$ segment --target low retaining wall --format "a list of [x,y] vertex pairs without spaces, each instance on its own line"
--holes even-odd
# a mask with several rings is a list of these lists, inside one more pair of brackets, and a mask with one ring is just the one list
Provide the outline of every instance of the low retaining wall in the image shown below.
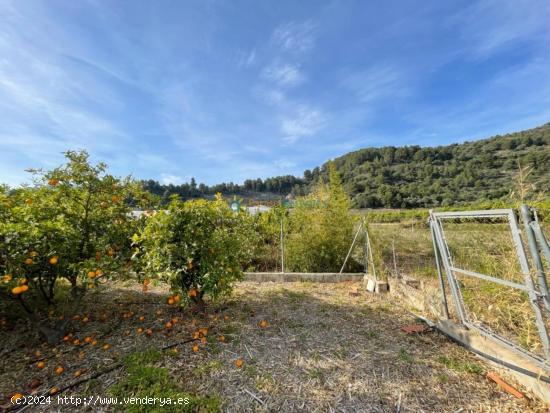
[[268,282],[296,282],[305,281],[327,283],[334,283],[346,281],[363,281],[364,273],[304,273],[258,272],[245,272],[245,281]]
[[[541,367],[527,357],[523,356],[500,344],[481,335],[474,330],[466,330],[461,326],[449,320],[442,320],[435,325],[437,329],[459,342],[470,348],[475,352],[480,352],[494,358],[534,373],[539,376],[549,376],[549,371]],[[481,355],[479,356],[489,361],[493,368],[504,376],[512,376],[516,381],[532,391],[538,397],[550,405],[550,384],[543,381],[536,377],[532,377],[511,368],[506,367],[487,358]]]
[[[491,360],[493,358],[502,362],[528,370],[540,376],[550,376],[549,370],[544,369],[527,357],[513,351],[502,344],[485,337],[473,329],[468,330],[459,323],[452,320],[444,319],[439,288],[419,280],[408,277],[402,278],[389,278],[390,293],[397,299],[399,303],[411,309],[413,313],[420,313],[428,317],[427,322],[468,349],[489,362],[493,368],[505,377],[510,377],[533,392],[539,398],[550,404],[550,384],[546,383],[539,379],[520,372]],[[451,317],[454,311],[453,304],[449,302]],[[433,322],[429,319],[438,321]]]

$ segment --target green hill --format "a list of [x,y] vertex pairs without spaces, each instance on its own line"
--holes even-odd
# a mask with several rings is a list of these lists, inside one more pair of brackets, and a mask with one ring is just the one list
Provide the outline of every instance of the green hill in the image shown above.
[[[517,179],[520,166],[531,171],[526,176],[527,186],[534,187],[529,194],[541,193],[548,198],[550,194],[550,122],[540,127],[524,131],[472,142],[435,147],[421,147],[417,146],[399,147],[366,148],[338,157],[334,161],[345,185],[356,206],[370,208],[383,207],[402,208],[447,206],[489,200],[502,199],[518,188]],[[326,163],[320,171],[306,172],[306,176],[311,173],[310,182],[315,180],[315,174],[325,175]]]
[[[542,195],[548,198],[550,194],[550,122],[537,128],[482,140],[435,147],[422,147],[418,146],[367,148],[351,152],[333,160],[354,206],[360,208],[414,208],[448,206],[503,199],[518,188],[517,179],[520,168],[530,173],[524,173],[530,196]],[[322,178],[326,177],[327,163],[319,167],[305,171],[302,178],[289,175],[264,179],[248,179],[243,184],[225,183],[212,186],[198,185],[193,181],[179,185],[163,185],[151,180],[144,182],[146,188],[166,199],[171,194],[179,194],[182,198],[207,197],[221,191],[225,196],[238,195],[248,201],[275,201],[288,194],[304,195]]]

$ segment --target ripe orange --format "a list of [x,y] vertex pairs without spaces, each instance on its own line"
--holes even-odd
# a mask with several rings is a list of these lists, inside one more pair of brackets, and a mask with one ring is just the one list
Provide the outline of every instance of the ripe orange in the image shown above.
[[169,297],[167,301],[168,306],[169,305],[173,305],[174,303],[174,299],[171,297]]
[[91,343],[93,340],[90,336],[86,336],[88,337],[85,337],[84,341],[87,343]]
[[24,262],[27,265],[32,265],[33,263],[33,262],[32,258],[26,258]]
[[79,339],[75,339],[73,342],[73,343],[75,346],[79,346],[81,343]]
[[14,394],[13,394],[10,400],[11,400],[11,402],[15,404],[17,400],[18,400],[24,397],[24,395],[20,393],[16,393]]
[[43,369],[45,366],[46,365],[44,361],[39,361],[37,364],[37,368],[39,369]]
[[61,375],[63,373],[64,369],[62,366],[58,366],[57,368],[56,366],[55,372],[56,374]]
[[192,349],[194,351],[192,352],[197,352],[199,351],[199,347],[198,345],[194,345]]
[[58,256],[52,256],[49,261],[50,264],[52,265],[56,265],[58,262]]
[[103,275],[103,271],[100,269],[96,269],[95,274],[96,277],[98,277],[102,275]]
[[54,387],[51,388],[49,392],[50,395],[53,395],[59,392],[59,388],[54,386]]
[[137,330],[137,333],[140,334],[143,332],[143,328],[139,327]]
[[90,344],[93,346],[97,345],[97,340],[93,340]]
[[140,316],[139,318],[140,319],[138,320],[143,322],[145,319],[145,317],[144,316]]
[[109,350],[111,348],[110,344],[106,344],[101,348],[104,350]]
[[29,287],[28,285],[23,285],[19,287],[21,292],[22,293],[28,291]]
[[74,372],[74,377],[80,377],[82,373],[82,371],[80,370],[78,370]]
[[202,337],[201,339],[201,343],[204,344],[208,343],[207,342],[207,341],[206,337]]
[[11,274],[7,274],[3,276],[3,282],[6,283],[10,282],[12,279],[13,278]]
[[240,359],[235,360],[235,365],[237,368],[241,368],[243,366],[244,362],[242,358],[238,358]]
[[89,278],[94,278],[95,276],[95,271],[89,271],[87,275],[88,275]]
[[193,288],[188,292],[189,297],[196,297],[197,295],[197,290]]
[[23,287],[14,287],[12,290],[12,294],[17,295],[21,294],[23,291],[20,289]]
[[59,180],[55,178],[52,178],[48,180],[48,184],[52,186],[56,186],[59,182]]
[[218,338],[220,342],[225,342],[225,337],[224,335],[220,335]]
[[150,329],[147,329],[145,332],[145,334],[149,337],[151,337],[153,333],[154,332]]
[[165,324],[165,328],[167,329],[171,329],[173,326],[174,325],[170,322],[168,322]]
[[266,328],[268,327],[268,323],[267,320],[261,320],[259,323],[260,328]]
[[35,356],[36,357],[40,357],[41,355],[41,353],[38,349],[37,352],[36,350],[34,354]]

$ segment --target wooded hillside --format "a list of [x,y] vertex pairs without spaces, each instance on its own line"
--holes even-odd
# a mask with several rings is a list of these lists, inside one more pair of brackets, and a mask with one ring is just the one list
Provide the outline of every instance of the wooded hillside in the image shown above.
[[[530,171],[526,175],[527,186],[533,186],[529,195],[543,194],[550,197],[550,122],[542,126],[524,131],[472,142],[435,147],[424,147],[419,146],[368,148],[348,153],[333,160],[354,206],[360,208],[377,208],[381,207],[408,208],[446,206],[506,198],[512,191],[517,190],[517,178],[520,167],[525,171]],[[165,198],[174,193],[184,198],[210,196],[219,191],[226,195],[238,195],[250,199],[276,199],[288,194],[305,195],[320,178],[326,179],[327,167],[326,163],[320,167],[305,171],[302,179],[289,175],[265,179],[249,179],[242,184],[224,183],[209,187],[203,184],[197,185],[195,181],[179,185],[163,185],[151,180],[145,182],[146,189]]]

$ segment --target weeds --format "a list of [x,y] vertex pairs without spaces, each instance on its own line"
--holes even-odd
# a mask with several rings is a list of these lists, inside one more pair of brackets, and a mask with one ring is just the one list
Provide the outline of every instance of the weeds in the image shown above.
[[127,376],[116,384],[110,387],[108,391],[110,395],[121,400],[128,399],[133,397],[138,399],[153,398],[165,401],[172,401],[163,405],[159,403],[153,404],[138,403],[124,405],[125,411],[130,413],[153,412],[215,412],[221,411],[221,402],[217,396],[195,396],[185,392],[179,386],[170,376],[168,369],[155,366],[164,356],[156,349],[149,349],[145,351],[133,353],[125,358],[124,364]]

